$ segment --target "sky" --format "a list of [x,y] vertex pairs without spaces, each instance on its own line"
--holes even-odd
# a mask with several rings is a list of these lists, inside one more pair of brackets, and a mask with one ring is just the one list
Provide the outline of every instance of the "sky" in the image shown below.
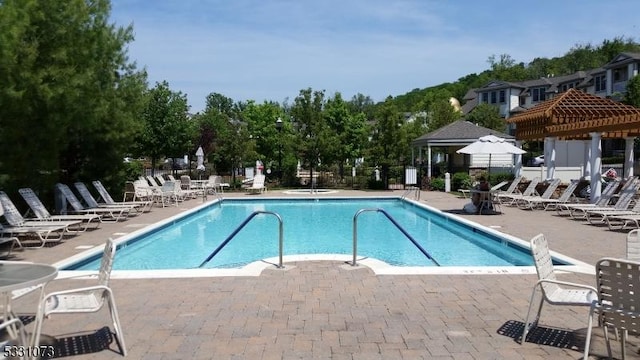
[[128,46],[129,60],[148,72],[149,87],[166,80],[171,90],[186,94],[192,114],[204,110],[208,94],[219,93],[235,101],[270,101],[291,103],[302,89],[324,90],[329,97],[339,91],[346,100],[359,93],[370,97],[376,102],[411,91],[458,80],[466,75],[487,70],[489,56],[506,54],[516,61],[527,63],[538,57],[552,58],[563,55],[577,45],[600,45],[603,41],[623,37],[640,42],[640,0],[541,0],[535,1],[457,0],[112,0],[111,20],[118,26],[132,25],[135,38]]

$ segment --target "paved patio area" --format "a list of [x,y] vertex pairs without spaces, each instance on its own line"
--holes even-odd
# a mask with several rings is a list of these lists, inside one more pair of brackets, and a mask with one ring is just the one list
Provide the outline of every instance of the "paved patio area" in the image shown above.
[[[537,279],[535,275],[376,275],[364,265],[354,268],[332,260],[287,263],[287,270],[267,269],[258,277],[228,277],[181,279],[113,279],[112,283],[130,358],[137,359],[492,359],[581,359],[588,308],[545,306],[539,328],[532,335],[531,341],[521,345],[519,341],[532,287]],[[618,232],[557,216],[552,212],[522,210],[503,206],[503,215],[459,215],[526,240],[541,232],[548,236],[551,249],[591,264],[603,256],[624,257],[626,232]],[[99,313],[86,315],[57,315],[44,322],[43,333],[55,336],[58,356],[72,355],[74,359],[110,359],[120,357],[117,344],[111,339],[105,326],[110,326],[108,312],[104,310]],[[203,203],[203,199],[193,199],[177,207],[159,208],[121,223],[104,224],[98,229],[69,239],[55,246],[16,252],[15,260],[54,263],[104,242],[108,236],[117,237]],[[446,211],[458,211],[468,200],[440,192],[422,192],[420,201]],[[90,284],[86,280],[68,279],[51,282],[46,289],[55,290]],[[401,196],[403,191],[390,192],[339,191],[338,196],[365,195]],[[593,277],[585,274],[561,274],[560,279],[595,285]],[[27,315],[34,312],[34,299],[26,298],[14,305],[18,312]],[[600,329],[596,329],[592,354],[605,356],[606,352]],[[230,193],[224,196],[288,196],[279,191],[269,191],[261,195]],[[630,338],[630,356],[640,358],[637,353],[638,339]]]

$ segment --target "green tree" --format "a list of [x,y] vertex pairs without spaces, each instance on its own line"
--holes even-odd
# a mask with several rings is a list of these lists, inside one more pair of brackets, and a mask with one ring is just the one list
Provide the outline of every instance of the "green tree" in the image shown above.
[[0,0],[0,84],[0,142],[5,149],[12,149],[4,154],[0,168],[5,189],[13,189],[18,186],[29,186],[47,193],[53,188],[53,183],[98,178],[108,183],[122,171],[122,159],[138,127],[135,120],[141,110],[143,94],[146,87],[146,74],[137,72],[134,65],[128,62],[125,45],[133,40],[132,27],[117,28],[109,23],[110,5],[109,0],[55,2],[31,0]]
[[503,132],[505,131],[506,125],[505,120],[500,116],[498,107],[490,104],[482,103],[477,106],[466,116],[466,120],[481,126]]
[[[291,116],[296,123],[297,131],[297,146],[298,152],[305,166],[308,166],[310,170],[310,180],[313,179],[313,172],[324,159],[321,158],[327,155],[330,151],[332,147],[330,130],[323,115],[324,97],[324,91],[314,91],[310,88],[300,91],[299,95],[295,98],[294,103],[291,109]],[[313,187],[313,181],[309,182]]]
[[[335,93],[333,97],[328,99],[325,105],[324,112],[325,118],[329,127],[332,131],[333,156],[338,165],[339,175],[342,180],[344,176],[344,167],[348,159],[354,164],[356,158],[361,157],[367,140],[366,116],[364,112],[358,112],[353,114],[349,111],[350,105],[343,100],[340,93]],[[328,160],[330,158],[324,157]]]
[[388,97],[380,108],[376,118],[377,120],[374,129],[369,151],[373,164],[381,168],[381,175],[385,190],[389,184],[389,173],[390,167],[397,164],[400,156],[400,153],[397,145],[403,141],[401,127],[403,123],[402,114],[398,111],[393,102],[391,97]]
[[195,123],[188,118],[188,108],[186,95],[179,92],[171,91],[167,81],[157,83],[154,88],[149,90],[146,106],[143,112],[144,130],[140,133],[139,143],[144,153],[151,157],[152,167],[155,167],[156,161],[163,157],[168,157],[172,158],[181,157],[192,150],[196,128]]
[[625,96],[624,103],[640,108],[640,76],[635,76],[627,82],[626,92]]
[[451,123],[460,119],[462,114],[453,108],[448,100],[441,99],[434,102],[430,109],[429,114],[429,119],[428,128],[429,132],[436,130]]

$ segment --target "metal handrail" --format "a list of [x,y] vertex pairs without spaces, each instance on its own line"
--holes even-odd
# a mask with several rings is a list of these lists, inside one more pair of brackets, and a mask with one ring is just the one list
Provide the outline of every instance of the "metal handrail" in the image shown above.
[[410,235],[396,220],[391,217],[389,213],[383,209],[379,208],[368,208],[364,209],[360,209],[354,216],[353,221],[353,260],[351,264],[353,266],[357,265],[356,261],[357,255],[357,220],[359,215],[364,212],[380,212],[386,216],[417,248],[429,259],[436,265],[440,267],[440,264]]
[[283,223],[282,219],[280,215],[274,212],[268,211],[255,211],[246,218],[225,240],[197,267],[199,268],[203,267],[207,263],[220,251],[233,239],[241,229],[245,226],[256,216],[260,214],[267,214],[275,216],[278,220],[279,224],[279,262],[277,266],[279,268],[283,268]]
[[414,197],[416,200],[420,200],[420,188],[416,186],[412,186],[405,190],[405,191],[401,197],[403,200],[412,192],[414,192]]

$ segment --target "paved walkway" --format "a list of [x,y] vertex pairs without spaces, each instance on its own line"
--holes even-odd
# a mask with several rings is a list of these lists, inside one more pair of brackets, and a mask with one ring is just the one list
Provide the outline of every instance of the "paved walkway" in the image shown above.
[[[520,346],[519,337],[536,275],[376,275],[364,265],[354,268],[339,262],[325,261],[311,261],[287,264],[287,270],[267,269],[260,276],[181,279],[112,280],[130,358],[137,359],[514,359],[581,359],[588,308],[545,306],[540,326],[532,335],[531,341]],[[503,214],[493,216],[465,215],[461,216],[526,240],[540,232],[546,233],[553,250],[592,264],[602,256],[624,257],[626,234],[560,217],[551,212],[521,210],[503,206]],[[54,316],[45,322],[43,332],[56,337],[58,355],[73,355],[73,359],[110,359],[120,357],[116,343],[112,341],[106,328],[109,324],[107,311],[84,316],[66,315]],[[187,201],[179,207],[160,208],[118,224],[104,224],[98,229],[47,248],[17,252],[15,259],[53,263],[85,250],[87,246],[100,245],[107,236],[119,236],[202,203],[201,199]],[[457,211],[468,201],[449,194],[434,192],[421,192],[421,201],[445,211]],[[90,284],[84,280],[56,280],[47,287],[48,291]],[[581,274],[561,274],[563,280],[594,284],[592,276]],[[338,195],[401,195],[402,191],[377,193],[373,192],[341,191]],[[18,312],[32,313],[34,299],[27,298],[16,305]],[[601,339],[596,339],[592,352],[604,355],[606,351]],[[632,358],[639,342],[632,337],[630,349]],[[260,196],[284,196],[280,191],[270,191]],[[250,196],[242,194],[225,194],[225,196]],[[602,333],[598,328],[594,334],[600,338]]]

